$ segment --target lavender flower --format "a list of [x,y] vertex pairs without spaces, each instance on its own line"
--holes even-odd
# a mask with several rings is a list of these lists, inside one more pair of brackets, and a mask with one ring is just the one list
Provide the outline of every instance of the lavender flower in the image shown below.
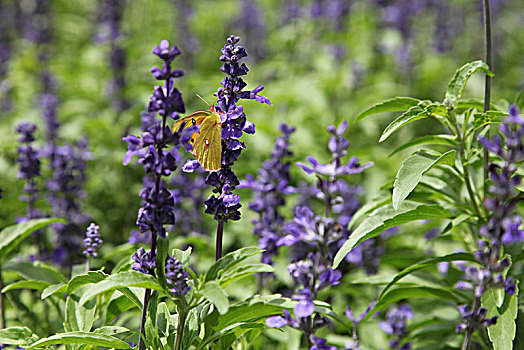
[[36,125],[25,122],[22,122],[17,126],[16,131],[21,135],[18,141],[22,144],[18,148],[18,154],[17,161],[20,165],[19,178],[24,179],[26,182],[23,189],[24,194],[20,196],[20,200],[27,203],[26,216],[17,220],[20,222],[41,217],[39,210],[34,206],[39,197],[38,192],[38,188],[36,179],[41,176],[40,169],[40,158],[38,152],[33,148],[32,144],[35,139],[33,134],[36,130]]
[[503,246],[524,241],[524,231],[519,228],[522,223],[522,217],[514,212],[520,199],[515,188],[522,181],[517,172],[518,165],[524,158],[524,146],[523,142],[524,130],[524,118],[514,104],[509,107],[509,115],[503,122],[499,128],[503,138],[498,135],[494,136],[491,140],[485,137],[479,137],[480,142],[486,149],[495,154],[503,161],[499,164],[491,163],[489,170],[492,184],[487,188],[490,196],[485,198],[484,205],[489,214],[487,224],[481,227],[479,234],[483,239],[478,241],[478,250],[473,253],[480,267],[468,266],[465,270],[465,280],[457,282],[457,288],[473,290],[475,299],[471,309],[466,305],[461,305],[458,309],[461,316],[466,321],[457,326],[457,332],[466,331],[470,336],[477,328],[486,327],[496,322],[496,318],[486,318],[487,309],[480,307],[482,295],[489,289],[504,288],[506,293],[513,295],[516,290],[515,281],[512,277],[504,278],[504,271],[511,265],[508,258],[499,259]]
[[254,200],[249,204],[249,208],[259,214],[259,219],[253,220],[254,228],[254,234],[259,237],[259,247],[265,250],[262,256],[262,262],[268,264],[272,264],[271,256],[278,253],[277,246],[277,242],[281,235],[281,230],[284,224],[284,218],[278,209],[286,205],[285,195],[296,191],[293,187],[289,186],[290,178],[290,162],[284,160],[293,154],[289,149],[289,138],[296,128],[291,128],[285,124],[281,124],[280,129],[283,135],[275,140],[275,149],[271,154],[271,158],[267,160],[263,163],[262,168],[258,170],[258,175],[256,180],[249,174],[246,180],[242,180],[239,187],[250,187],[253,191],[253,196]]
[[363,313],[360,314],[358,318],[355,319],[354,315],[349,305],[348,306],[345,312],[345,315],[351,323],[353,327],[352,341],[346,342],[344,350],[359,350],[359,343],[357,333],[357,327],[358,325],[375,305],[377,301],[373,301],[366,309]]
[[411,343],[407,342],[401,346],[403,337],[408,333],[407,324],[407,320],[413,318],[413,312],[411,308],[408,304],[403,304],[397,307],[393,307],[389,309],[386,315],[387,321],[380,321],[379,324],[380,328],[390,336],[389,344],[391,349],[398,350],[407,350],[411,349]]
[[86,234],[86,238],[84,239],[85,249],[83,252],[84,255],[89,258],[89,257],[94,258],[98,257],[98,253],[97,251],[100,247],[103,242],[100,235],[99,230],[99,226],[93,223],[92,223],[87,227]]
[[186,295],[190,288],[187,283],[187,279],[189,275],[180,262],[174,257],[168,255],[166,258],[165,268],[165,272],[166,280],[171,292],[176,296],[179,295]]

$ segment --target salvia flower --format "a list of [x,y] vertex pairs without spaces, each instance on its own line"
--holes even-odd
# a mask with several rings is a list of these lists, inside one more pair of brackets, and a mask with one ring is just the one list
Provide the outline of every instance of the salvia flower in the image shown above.
[[151,252],[152,251],[146,252],[145,248],[140,248],[131,256],[134,262],[131,266],[131,269],[137,271],[141,272],[145,274],[149,274],[154,275],[154,270],[156,266],[156,254]]
[[[128,148],[124,160],[124,165],[128,164],[134,155],[138,157],[138,163],[141,164],[146,175],[143,188],[140,193],[142,205],[138,213],[137,224],[141,233],[150,232],[156,240],[155,234],[165,237],[165,225],[173,225],[175,221],[175,200],[166,183],[162,178],[171,174],[176,170],[179,158],[178,151],[181,143],[186,143],[195,128],[188,128],[182,133],[172,133],[167,123],[167,118],[178,119],[180,113],[186,112],[181,93],[174,85],[174,78],[182,76],[184,71],[172,69],[171,63],[181,52],[175,45],[171,46],[168,41],[164,40],[153,49],[153,53],[163,60],[163,68],[153,67],[151,71],[156,79],[165,82],[160,86],[155,86],[154,91],[147,108],[147,121],[142,123],[143,132],[142,137],[128,135],[122,139],[128,143]],[[161,119],[155,119],[154,115],[159,115]],[[171,145],[171,150],[166,148]]]
[[186,295],[190,288],[187,283],[187,279],[189,275],[177,258],[169,255],[166,258],[165,268],[165,272],[166,280],[171,292],[175,295]]
[[412,348],[410,342],[402,343],[403,337],[408,334],[407,321],[413,317],[413,312],[411,308],[408,304],[401,304],[403,305],[391,307],[386,314],[386,321],[380,321],[379,324],[380,328],[390,336],[389,344],[391,349],[400,350],[408,350]]
[[99,256],[97,251],[100,247],[103,242],[100,235],[99,230],[99,226],[93,223],[92,223],[87,227],[86,234],[86,238],[84,239],[85,249],[83,253],[86,257],[90,257],[95,258]]
[[480,306],[482,296],[488,289],[503,288],[507,294],[513,295],[516,290],[514,277],[504,277],[506,269],[511,265],[509,259],[500,257],[503,246],[524,241],[524,230],[520,229],[522,222],[522,217],[514,212],[520,199],[515,188],[521,183],[521,178],[517,173],[518,164],[524,159],[524,119],[515,105],[510,105],[509,115],[500,126],[499,130],[502,136],[496,135],[491,139],[484,137],[479,137],[480,143],[489,151],[495,154],[501,159],[501,163],[491,163],[489,169],[491,184],[487,189],[489,193],[484,202],[484,207],[488,213],[487,224],[481,227],[479,234],[482,239],[478,241],[478,250],[472,253],[480,266],[468,266],[464,271],[464,280],[458,282],[456,288],[473,291],[475,297],[474,306],[470,309],[468,305],[461,305],[458,309],[464,322],[457,326],[457,332],[465,331],[471,334],[477,329],[486,327],[496,322],[496,318],[486,318],[487,310]]
[[259,102],[271,105],[269,99],[258,94],[264,87],[260,86],[251,91],[243,91],[247,84],[241,78],[249,72],[245,63],[241,63],[242,59],[246,57],[247,53],[244,47],[237,44],[241,38],[232,35],[227,39],[227,43],[221,51],[220,60],[224,63],[220,69],[226,76],[221,83],[222,87],[216,93],[218,100],[216,106],[217,111],[221,114],[222,128],[222,168],[217,172],[211,172],[206,179],[206,184],[214,187],[214,194],[205,202],[206,208],[205,212],[214,215],[215,220],[222,222],[240,219],[240,197],[232,192],[240,183],[232,168],[245,146],[239,139],[244,133],[255,134],[255,124],[247,120],[242,106],[236,105],[240,99],[253,99]]
[[272,264],[271,256],[278,254],[277,243],[281,235],[281,231],[284,224],[284,219],[279,209],[286,204],[285,195],[295,192],[295,190],[289,183],[291,178],[290,173],[290,162],[284,159],[292,155],[292,153],[289,149],[289,137],[296,129],[283,124],[279,127],[283,135],[276,139],[275,144],[275,149],[271,154],[271,158],[265,161],[262,166],[258,171],[258,175],[256,180],[250,175],[247,176],[246,180],[242,180],[239,187],[248,187],[252,189],[254,198],[249,205],[250,209],[259,214],[259,218],[253,220],[254,228],[254,234],[258,236],[259,240],[258,244],[260,248],[265,250],[262,256],[262,261],[268,264]]
[[38,189],[36,179],[41,176],[40,161],[40,157],[37,150],[33,148],[32,144],[35,139],[34,134],[37,125],[23,122],[17,126],[16,131],[20,134],[20,138],[18,140],[21,144],[18,148],[18,154],[17,161],[20,165],[18,177],[26,181],[23,190],[24,194],[20,196],[20,200],[28,204],[25,218],[20,218],[19,221],[23,221],[40,217],[40,213],[36,207],[35,209],[35,203],[38,198]]

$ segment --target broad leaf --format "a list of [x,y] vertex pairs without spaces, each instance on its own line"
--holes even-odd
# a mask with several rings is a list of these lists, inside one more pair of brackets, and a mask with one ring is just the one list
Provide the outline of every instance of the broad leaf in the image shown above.
[[235,267],[233,270],[230,270],[223,274],[219,281],[221,286],[224,287],[233,282],[239,279],[252,275],[256,273],[262,273],[273,272],[274,268],[269,265],[261,263],[252,263],[254,264],[249,264]]
[[458,144],[455,137],[451,135],[445,134],[439,135],[429,135],[414,139],[404,144],[396,149],[387,156],[390,157],[395,154],[408,148],[411,147],[424,144],[437,145],[458,146]]
[[206,282],[204,286],[200,292],[203,296],[214,304],[220,314],[224,314],[228,311],[229,307],[229,301],[226,292],[222,289],[218,283],[214,281],[209,281],[211,282]]
[[388,125],[384,130],[378,142],[382,142],[385,140],[394,132],[403,126],[414,121],[426,118],[431,115],[422,105],[417,105],[412,107]]
[[424,174],[430,170],[435,166],[441,164],[446,164],[451,166],[454,164],[456,151],[451,150],[441,155],[432,154],[427,151],[422,150],[416,152],[403,161],[402,165],[398,171],[394,185],[392,199],[392,204],[395,209],[398,209],[404,200],[418,184]]
[[81,296],[90,286],[81,286],[73,293],[67,297],[65,308],[65,314],[64,329],[69,332],[76,331],[90,332],[92,326],[96,309],[96,300],[91,300],[81,306],[79,303]]
[[480,71],[486,73],[487,75],[494,76],[489,70],[488,65],[483,62],[479,60],[468,63],[464,65],[456,71],[448,86],[446,94],[446,98],[452,103],[454,107],[458,107],[457,103],[461,98],[464,92],[467,83],[469,79],[475,72]]
[[128,332],[130,332],[130,330],[124,327],[118,326],[103,326],[101,327],[96,329],[92,332],[95,333],[109,335],[113,335]]
[[124,349],[131,349],[131,346],[124,341],[121,340],[112,336],[98,333],[84,332],[68,332],[54,335],[50,337],[42,339],[34,343],[25,350],[30,350],[56,344],[86,344],[111,348]]
[[375,237],[385,230],[394,226],[413,221],[428,219],[433,219],[448,218],[452,217],[452,213],[448,210],[436,205],[427,205],[406,201],[396,210],[390,205],[383,206],[370,213],[366,219],[352,232],[349,238],[339,250],[334,259],[333,268],[337,268],[340,263],[353,248],[361,242],[369,238]]
[[45,299],[50,296],[55,294],[62,295],[66,292],[67,288],[67,284],[61,283],[57,284],[50,285],[42,291],[41,298],[42,300]]
[[179,249],[173,249],[172,254],[175,257],[179,260],[182,265],[188,265],[189,263],[190,256],[192,251],[192,247],[190,246],[188,246],[186,250],[183,251]]
[[101,271],[90,271],[86,274],[78,275],[72,278],[69,282],[67,286],[67,294],[71,294],[78,288],[84,285],[88,284],[97,283],[109,277],[109,275]]
[[29,328],[25,327],[9,327],[4,329],[0,329],[0,344],[19,345],[24,345],[36,341],[38,338],[38,336],[34,334]]
[[127,271],[125,272],[121,272],[115,275],[112,275],[106,279],[100,282],[90,286],[82,296],[79,303],[82,305],[93,297],[102,293],[124,287],[139,287],[152,289],[162,291],[163,289],[155,278],[149,275],[144,274],[137,271]]
[[504,294],[504,302],[499,307],[497,300],[497,294],[498,290],[488,289],[484,294],[482,298],[482,305],[488,308],[486,317],[490,318],[494,316],[498,316],[496,325],[488,326],[488,335],[492,343],[494,350],[509,350],[513,349],[513,339],[515,338],[516,328],[516,323],[515,323],[518,311],[518,281],[516,281],[517,289],[514,295]]
[[473,132],[486,125],[497,123],[501,123],[504,118],[508,116],[508,113],[504,112],[492,111],[488,111],[485,113],[478,113],[474,114],[473,128],[468,131],[468,133]]
[[412,107],[417,105],[421,101],[410,97],[397,97],[377,104],[365,110],[357,115],[354,120],[355,125],[357,123],[366,117],[373,114],[388,112],[394,112],[405,111]]
[[108,323],[116,317],[121,315],[124,312],[132,308],[136,307],[135,303],[128,298],[128,297],[124,295],[120,295],[114,299],[109,302],[107,309],[105,323]]
[[61,223],[66,223],[64,220],[56,218],[43,218],[39,219],[35,219],[7,227],[0,231],[0,261],[3,261],[9,252],[18,246],[26,237],[30,235],[35,231],[44,227],[52,223],[60,222]]

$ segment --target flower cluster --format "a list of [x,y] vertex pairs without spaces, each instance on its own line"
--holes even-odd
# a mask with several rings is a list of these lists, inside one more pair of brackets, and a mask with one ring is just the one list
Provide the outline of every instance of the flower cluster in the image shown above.
[[222,222],[240,219],[240,196],[231,193],[239,184],[239,180],[231,168],[246,145],[238,139],[245,133],[255,134],[255,125],[246,119],[242,106],[238,106],[237,102],[241,99],[253,99],[259,102],[271,105],[269,99],[257,94],[264,89],[261,85],[251,91],[243,91],[247,84],[241,78],[248,73],[247,65],[239,62],[247,56],[245,48],[237,44],[241,38],[232,35],[227,39],[227,43],[221,51],[220,60],[224,63],[220,69],[226,76],[221,83],[222,87],[215,93],[218,98],[216,109],[221,115],[222,129],[222,168],[217,172],[211,172],[206,179],[206,184],[214,187],[214,194],[205,202],[206,208],[205,212],[214,215],[215,220]]
[[165,267],[165,271],[166,281],[168,285],[171,292],[175,295],[186,295],[190,288],[187,283],[187,279],[189,275],[177,258],[169,255],[166,258]]
[[[153,53],[163,60],[162,68],[154,67],[150,70],[157,80],[163,80],[164,84],[155,88],[146,112],[150,116],[157,114],[161,116],[160,120],[151,118],[147,124],[142,126],[145,130],[141,137],[130,135],[123,138],[129,145],[124,160],[124,165],[128,164],[135,154],[139,157],[138,161],[142,166],[144,171],[148,176],[144,177],[144,186],[140,193],[142,201],[142,206],[139,210],[137,224],[141,233],[149,232],[165,237],[165,225],[171,225],[175,224],[174,207],[175,200],[162,177],[170,175],[176,169],[179,156],[177,152],[181,142],[188,142],[179,133],[172,133],[167,123],[167,118],[179,119],[178,113],[185,112],[185,106],[180,91],[174,87],[174,78],[182,76],[184,71],[171,69],[171,62],[181,53],[175,45],[170,48],[168,41],[164,40],[154,48]],[[170,150],[166,150],[168,146],[173,146]],[[190,133],[185,133],[186,137]]]
[[149,274],[154,275],[154,270],[156,266],[156,255],[152,254],[148,252],[143,248],[139,248],[132,256],[134,262],[131,266],[131,269],[137,271],[141,272],[145,274]]
[[316,215],[312,209],[305,205],[298,205],[295,209],[295,216],[290,222],[286,223],[283,230],[285,235],[276,242],[277,246],[298,246],[305,247],[305,256],[300,257],[295,253],[296,261],[288,265],[288,269],[295,283],[295,291],[292,298],[299,301],[294,309],[295,319],[288,314],[267,318],[266,323],[271,327],[281,327],[286,324],[304,331],[308,339],[310,347],[315,346],[319,349],[330,349],[322,338],[317,338],[314,334],[317,329],[327,324],[328,320],[318,314],[314,314],[314,306],[313,302],[321,289],[339,284],[342,275],[340,271],[332,269],[329,264],[332,259],[334,244],[348,235],[347,226],[353,212],[346,212],[352,208],[356,211],[356,197],[353,195],[346,198],[348,193],[355,193],[348,190],[348,185],[339,176],[351,174],[356,174],[371,166],[372,163],[360,166],[356,157],[352,157],[346,164],[341,159],[346,156],[349,143],[343,135],[349,125],[344,120],[337,129],[333,124],[328,127],[331,137],[328,146],[332,156],[331,162],[327,164],[320,164],[314,157],[309,157],[310,167],[299,162],[296,164],[309,174],[316,173],[318,180],[316,197],[324,201],[325,205],[324,215]]
[[389,309],[386,315],[387,321],[379,321],[380,328],[390,336],[389,346],[393,350],[407,350],[411,349],[411,343],[402,341],[404,337],[408,332],[407,325],[407,320],[413,318],[413,312],[411,308],[408,304],[401,304],[403,305],[393,307]]
[[520,198],[515,188],[521,183],[521,178],[517,173],[518,164],[524,159],[524,117],[519,114],[519,110],[514,104],[509,107],[509,116],[504,120],[499,129],[503,137],[497,135],[491,140],[485,137],[480,137],[479,141],[489,151],[497,155],[501,160],[500,164],[492,163],[489,168],[491,183],[488,189],[489,195],[484,202],[484,206],[489,215],[486,225],[482,226],[479,232],[482,239],[478,241],[478,250],[473,253],[480,267],[468,266],[465,270],[465,280],[457,282],[457,288],[474,291],[475,300],[472,309],[467,305],[462,305],[458,308],[461,316],[466,321],[457,326],[457,332],[466,331],[470,333],[481,327],[486,327],[496,322],[496,318],[486,318],[487,310],[479,305],[482,296],[488,289],[499,288],[504,288],[506,293],[513,295],[516,291],[515,281],[513,277],[504,278],[504,272],[510,265],[509,259],[500,257],[503,246],[524,241],[524,231],[519,228],[522,223],[522,217],[514,213]]
[[18,154],[17,161],[20,165],[19,178],[26,180],[23,189],[24,194],[20,196],[20,200],[27,203],[27,209],[25,218],[20,218],[19,221],[23,221],[41,217],[39,210],[35,207],[35,203],[38,198],[38,189],[36,180],[41,174],[40,161],[38,151],[33,148],[32,144],[35,139],[34,134],[37,125],[25,122],[22,122],[17,126],[16,131],[21,135],[18,141],[22,144],[18,148]]
[[100,235],[99,230],[99,226],[93,223],[92,223],[87,227],[86,234],[86,238],[84,239],[85,249],[83,252],[84,255],[89,258],[90,257],[95,258],[99,256],[97,251],[100,247],[103,242]]
[[249,205],[250,209],[259,214],[259,218],[253,220],[254,228],[254,234],[260,238],[258,244],[260,248],[265,250],[262,256],[262,261],[267,264],[272,264],[271,256],[278,254],[277,243],[281,235],[281,231],[284,224],[284,218],[278,209],[286,205],[285,195],[295,192],[295,189],[289,185],[290,179],[290,162],[284,159],[292,155],[292,153],[289,149],[289,137],[296,129],[283,124],[279,127],[282,134],[275,142],[275,149],[271,154],[271,158],[265,161],[262,166],[258,171],[258,175],[256,180],[250,175],[247,176],[246,180],[242,180],[239,187],[248,187],[252,189],[253,196],[253,200]]

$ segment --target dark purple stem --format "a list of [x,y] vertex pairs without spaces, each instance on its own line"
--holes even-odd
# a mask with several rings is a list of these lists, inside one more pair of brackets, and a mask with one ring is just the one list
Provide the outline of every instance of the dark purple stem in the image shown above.
[[216,245],[216,261],[220,259],[222,256],[222,249],[223,233],[224,223],[221,219],[220,221],[219,219],[217,228]]

